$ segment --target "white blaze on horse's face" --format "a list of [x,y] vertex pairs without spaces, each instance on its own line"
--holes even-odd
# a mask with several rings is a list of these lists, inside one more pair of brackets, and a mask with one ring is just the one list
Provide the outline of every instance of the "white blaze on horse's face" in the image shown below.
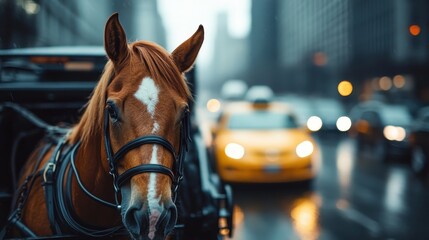
[[[158,100],[159,90],[154,81],[154,80],[148,77],[144,77],[137,91],[134,95],[137,99],[141,101],[146,107],[153,121],[153,125],[151,133],[156,134],[159,128],[159,124],[157,122],[155,118],[156,107]],[[156,196],[156,181],[157,173],[150,173],[147,196],[149,212],[150,212],[149,223],[150,224],[149,229],[148,237],[152,240],[155,235],[156,229],[156,225],[158,221],[162,211],[162,207],[159,203],[161,196]],[[151,158],[150,163],[153,164],[159,164],[157,157],[158,149],[157,145],[153,145]]]
[[142,103],[146,105],[148,111],[151,115],[152,119],[154,118],[156,107],[157,102],[158,104],[158,100],[159,90],[154,81],[154,80],[149,77],[144,77],[137,91],[134,95],[137,99],[139,99]]

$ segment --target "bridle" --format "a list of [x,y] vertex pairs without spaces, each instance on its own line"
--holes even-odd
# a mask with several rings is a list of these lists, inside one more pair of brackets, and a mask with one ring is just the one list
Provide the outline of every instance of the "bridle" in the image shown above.
[[[115,196],[116,206],[119,210],[121,207],[119,200],[121,186],[134,176],[143,173],[158,173],[166,175],[172,180],[172,185],[173,201],[175,202],[177,195],[176,193],[180,183],[183,178],[183,160],[188,147],[188,142],[191,140],[190,135],[190,114],[188,106],[185,109],[180,124],[180,141],[179,152],[176,153],[175,149],[169,141],[162,137],[157,135],[148,135],[139,137],[127,143],[123,146],[114,154],[112,149],[109,132],[109,112],[106,106],[104,113],[104,143],[107,159],[109,166],[109,173],[113,179],[113,187],[115,191]],[[129,151],[146,144],[159,144],[169,151],[172,155],[174,161],[173,168],[171,169],[161,164],[144,164],[136,166],[127,170],[121,174],[118,173],[117,164]]]
[[[86,188],[81,181],[74,163],[74,158],[72,155],[71,166],[77,181],[78,185],[83,191],[87,195],[94,200],[110,207],[120,210],[121,206],[120,202],[121,190],[122,185],[124,184],[134,176],[143,173],[158,173],[166,175],[172,180],[172,188],[173,202],[176,202],[179,185],[183,178],[183,163],[186,153],[188,150],[188,144],[191,140],[190,131],[190,112],[188,107],[185,108],[182,117],[180,124],[180,139],[179,152],[177,153],[171,143],[163,137],[156,135],[147,135],[136,138],[130,141],[123,146],[115,153],[113,153],[109,132],[109,112],[107,106],[104,111],[104,119],[103,123],[104,133],[104,146],[106,151],[107,161],[109,165],[109,173],[112,177],[113,181],[113,188],[115,192],[115,204],[102,199],[94,195],[89,191]],[[173,164],[173,168],[171,169],[161,164],[155,164],[149,163],[136,166],[127,170],[121,174],[118,173],[117,164],[128,152],[145,144],[158,144],[164,147],[172,154],[174,162]],[[72,152],[76,151],[80,143],[79,143]]]
[[[190,133],[190,112],[188,107],[185,108],[180,124],[180,139],[179,152],[177,153],[171,143],[163,137],[156,135],[151,135],[141,136],[128,142],[115,153],[113,153],[109,132],[109,113],[107,105],[104,112],[104,119],[103,123],[104,127],[104,143],[109,169],[109,173],[113,179],[113,186],[115,193],[115,203],[111,203],[94,195],[88,191],[81,181],[74,163],[74,156],[71,160],[71,165],[79,187],[83,190],[83,192],[94,200],[110,207],[121,209],[120,198],[122,185],[124,184],[134,176],[143,173],[158,173],[166,175],[172,180],[172,188],[173,202],[176,202],[177,197],[177,193],[180,183],[183,178],[183,163],[188,146],[188,144],[191,140]],[[161,164],[144,164],[131,168],[120,174],[118,173],[117,164],[129,151],[146,144],[159,144],[168,150],[172,155],[174,161],[172,170],[169,168]],[[76,149],[80,146],[76,146]]]
[[[148,135],[139,137],[127,143],[123,146],[114,154],[112,149],[109,132],[109,115],[107,105],[104,114],[104,143],[107,159],[109,166],[109,173],[113,179],[113,186],[115,193],[115,204],[100,198],[91,193],[83,184],[81,180],[75,164],[75,154],[81,142],[76,143],[72,148],[57,173],[58,175],[56,184],[57,188],[55,196],[56,208],[61,221],[76,232],[87,236],[96,237],[101,237],[116,234],[122,235],[124,230],[122,225],[112,227],[105,229],[98,229],[81,223],[73,215],[73,204],[71,201],[71,178],[74,176],[80,189],[89,197],[98,202],[109,207],[121,210],[121,205],[119,200],[121,195],[120,191],[123,184],[124,184],[134,176],[143,173],[159,173],[169,176],[172,181],[172,188],[173,202],[176,202],[177,196],[177,191],[180,183],[183,178],[183,162],[190,138],[190,115],[189,108],[185,108],[180,124],[180,142],[178,154],[175,150],[173,146],[169,141],[162,137],[157,135]],[[144,164],[128,169],[123,174],[118,174],[117,164],[129,151],[146,144],[158,144],[166,148],[172,154],[174,161],[172,169],[160,164]],[[58,226],[56,232],[62,233]]]

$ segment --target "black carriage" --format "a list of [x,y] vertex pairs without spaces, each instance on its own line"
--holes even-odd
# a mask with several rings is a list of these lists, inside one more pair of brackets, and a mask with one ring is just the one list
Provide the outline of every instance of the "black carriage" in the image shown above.
[[[2,163],[0,170],[0,229],[6,224],[10,209],[13,193],[16,188],[20,168],[37,143],[52,126],[68,126],[78,121],[80,114],[100,76],[107,59],[103,47],[56,47],[51,48],[4,50],[0,52],[0,152]],[[232,194],[230,186],[223,183],[211,167],[210,156],[204,143],[202,135],[194,116],[191,116],[191,130],[192,142],[184,163],[184,178],[179,189],[179,220],[175,231],[176,239],[221,239],[226,235],[232,235]],[[187,74],[187,78],[195,90],[195,69]]]

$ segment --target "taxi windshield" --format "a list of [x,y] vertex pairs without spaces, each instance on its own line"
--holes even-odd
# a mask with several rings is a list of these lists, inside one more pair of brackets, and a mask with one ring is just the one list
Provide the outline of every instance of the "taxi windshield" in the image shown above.
[[261,110],[261,111],[250,112],[246,113],[238,113],[234,114],[229,118],[228,127],[230,129],[258,129],[263,130],[286,129],[297,128],[298,126],[293,116],[289,114],[277,112]]

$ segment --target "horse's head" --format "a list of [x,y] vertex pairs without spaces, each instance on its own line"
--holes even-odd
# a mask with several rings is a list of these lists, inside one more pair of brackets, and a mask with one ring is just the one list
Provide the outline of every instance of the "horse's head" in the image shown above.
[[180,45],[170,54],[159,46],[153,43],[142,41],[127,44],[126,35],[118,19],[118,15],[114,13],[106,23],[105,32],[105,49],[110,60],[112,71],[111,78],[106,90],[105,103],[104,137],[106,154],[111,164],[104,165],[118,179],[116,186],[121,197],[121,211],[123,223],[134,239],[164,239],[176,224],[177,212],[174,200],[174,181],[177,180],[178,166],[176,156],[183,150],[183,131],[184,117],[187,113],[187,105],[191,95],[184,78],[184,73],[192,67],[203,41],[204,33],[202,26],[187,40]]

